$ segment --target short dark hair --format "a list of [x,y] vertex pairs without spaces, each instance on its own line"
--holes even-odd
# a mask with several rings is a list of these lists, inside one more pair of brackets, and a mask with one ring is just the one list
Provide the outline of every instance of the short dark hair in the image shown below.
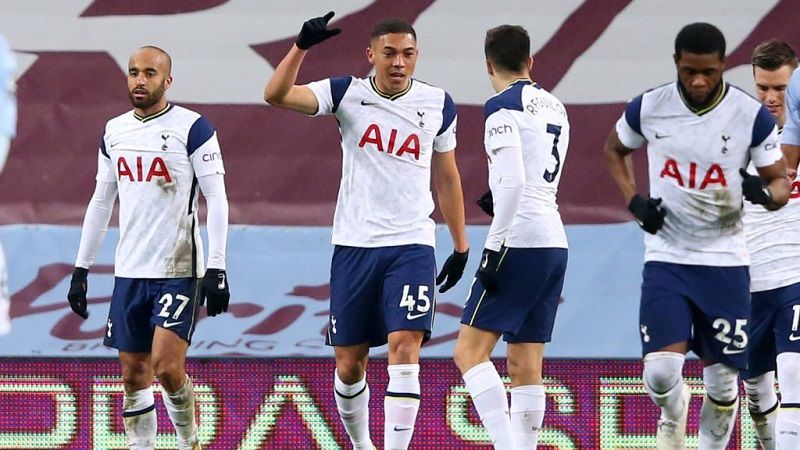
[[388,34],[396,33],[411,34],[416,42],[416,34],[415,30],[411,24],[405,20],[394,18],[386,18],[375,24],[370,34],[370,41],[378,37]]
[[161,48],[154,45],[144,45],[138,50],[149,49],[159,52],[166,57],[167,63],[167,75],[171,75],[172,61],[171,56],[166,51]]
[[501,25],[487,31],[485,41],[485,56],[497,69],[515,72],[527,69],[527,61],[530,56],[530,38],[528,33],[523,27],[515,25]]
[[794,69],[798,67],[798,58],[792,46],[785,41],[776,39],[771,39],[760,44],[755,48],[752,54],[751,61],[752,65],[768,71],[774,71],[785,65],[787,65]]
[[712,24],[701,22],[697,22],[685,26],[677,35],[675,41],[675,57],[679,59],[683,51],[696,54],[704,54],[717,53],[721,60],[725,58],[726,45],[724,36],[720,30]]

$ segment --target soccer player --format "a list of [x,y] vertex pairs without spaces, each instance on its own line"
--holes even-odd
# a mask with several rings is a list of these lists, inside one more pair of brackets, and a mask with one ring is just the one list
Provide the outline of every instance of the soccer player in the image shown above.
[[[222,159],[216,132],[212,125],[200,114],[168,102],[165,92],[171,85],[171,58],[163,49],[147,45],[135,51],[129,59],[127,85],[133,109],[108,121],[100,142],[95,190],[86,212],[76,264],[68,296],[72,311],[87,319],[87,276],[106,231],[118,192],[120,202],[120,235],[115,258],[115,279],[104,344],[119,350],[124,387],[123,419],[130,449],[153,449],[157,426],[152,383],[155,375],[161,383],[163,400],[178,437],[178,449],[200,449],[196,434],[195,400],[192,382],[185,370],[186,353],[204,297],[208,315],[213,316],[227,310],[229,293],[225,269],[228,211]],[[208,206],[207,226],[209,245],[208,263],[205,270],[198,220],[198,186]]]
[[[446,91],[412,78],[418,54],[415,29],[407,22],[394,19],[381,20],[372,30],[366,55],[376,74],[364,79],[347,75],[295,86],[297,74],[309,48],[341,32],[326,27],[334,12],[304,22],[298,38],[265,87],[264,99],[272,105],[315,116],[334,114],[340,127],[343,158],[342,176],[332,230],[331,297],[327,344],[333,346],[336,360],[334,393],[341,419],[355,449],[373,449],[368,420],[369,390],[365,374],[370,347],[388,343],[388,385],[384,399],[384,449],[408,449],[413,432],[420,400],[419,355],[421,343],[429,338],[435,307],[435,284],[443,283],[440,292],[445,292],[461,278],[468,255],[461,184],[454,153],[456,142],[456,108]],[[430,189],[432,171],[442,214],[447,223],[455,248],[436,279],[434,222],[430,218],[434,205]]]
[[[481,262],[464,310],[454,356],[483,424],[497,449],[536,448],[545,410],[545,394],[542,382],[543,344],[550,341],[567,262],[567,240],[556,202],[556,196],[569,142],[570,128],[565,108],[559,100],[530,79],[532,64],[529,34],[520,26],[503,25],[487,31],[484,47],[489,78],[496,93],[484,106],[485,126],[484,141],[489,163],[489,184],[493,199],[493,218],[486,241]],[[508,345],[508,369],[512,384],[510,413],[505,387],[489,357],[501,334]]]
[[[16,62],[13,53],[4,38],[0,34],[0,173],[5,165],[10,147],[11,139],[16,135],[16,126],[17,112],[15,92],[15,78]],[[7,275],[6,264],[2,246],[0,246],[0,335],[9,333],[11,327],[9,314],[10,306],[10,301],[7,283]]]
[[[772,212],[751,203],[745,203],[743,222],[751,263],[750,267],[751,317],[748,368],[742,372],[750,412],[759,441],[764,449],[787,448],[800,448],[800,417],[794,409],[800,405],[800,380],[796,374],[800,371],[800,344],[794,340],[800,318],[800,274],[797,270],[800,259],[800,203],[795,199],[790,199],[785,208]],[[788,43],[778,40],[770,40],[756,47],[751,57],[757,97],[772,115],[781,131],[787,121],[785,91],[798,62],[795,52]],[[794,152],[789,158],[788,172],[793,179],[796,173],[798,152]],[[776,367],[784,405],[782,409],[774,389]],[[749,173],[756,174],[752,163],[748,168]],[[776,441],[776,420],[779,437]]]
[[[661,410],[657,434],[658,449],[683,449],[690,393],[681,375],[686,352],[691,349],[702,359],[705,394],[700,415],[700,449],[724,449],[729,441],[738,402],[737,371],[747,365],[749,298],[748,254],[741,224],[742,198],[771,210],[779,208],[788,201],[789,185],[777,140],[777,129],[770,113],[758,101],[722,80],[725,63],[725,39],[719,29],[709,23],[695,23],[685,26],[675,38],[674,59],[678,81],[655,88],[631,100],[609,136],[604,149],[607,166],[640,226],[646,231],[642,293],[640,308],[640,328],[644,359],[644,384],[651,398]],[[649,196],[638,194],[627,156],[646,142],[650,183]],[[750,160],[756,165],[758,175],[748,175],[744,170]]]

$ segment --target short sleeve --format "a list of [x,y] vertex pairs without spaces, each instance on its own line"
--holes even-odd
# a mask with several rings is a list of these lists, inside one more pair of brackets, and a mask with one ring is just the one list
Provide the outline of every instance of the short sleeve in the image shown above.
[[191,160],[197,178],[209,175],[225,173],[221,151],[218,141],[217,134],[214,128],[208,120],[201,116],[195,121],[190,129],[187,140],[187,153]]
[[751,160],[756,167],[765,167],[773,164],[782,158],[782,153],[779,145],[777,128],[773,125],[771,132],[757,145],[750,147],[750,154]]
[[457,144],[456,138],[457,120],[457,115],[456,106],[449,94],[445,92],[442,110],[442,123],[439,130],[437,131],[437,135],[434,139],[433,150],[439,152],[446,152],[455,149]]
[[112,183],[116,183],[117,179],[113,164],[109,156],[105,152],[105,150],[102,146],[98,151],[98,168],[96,177],[96,181]]
[[646,141],[641,130],[641,110],[643,95],[640,95],[629,102],[625,110],[620,118],[617,122],[615,128],[621,143],[627,148],[634,149],[641,147]]
[[513,115],[512,111],[505,109],[499,109],[487,117],[485,123],[484,143],[487,152],[492,152],[504,147],[522,147],[521,142],[519,126]]
[[312,116],[318,116],[331,114],[335,114],[338,110],[339,105],[351,83],[352,77],[347,76],[325,79],[309,83],[304,85],[310,89],[317,99],[318,105],[318,111]]

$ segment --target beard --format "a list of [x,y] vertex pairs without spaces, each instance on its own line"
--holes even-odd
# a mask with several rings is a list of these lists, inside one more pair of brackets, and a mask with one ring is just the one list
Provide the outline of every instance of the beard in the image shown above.
[[148,92],[141,100],[137,100],[133,92],[134,91],[129,91],[129,98],[133,106],[140,109],[145,110],[151,107],[156,104],[161,100],[163,96],[165,91],[163,88],[160,87],[152,92]]

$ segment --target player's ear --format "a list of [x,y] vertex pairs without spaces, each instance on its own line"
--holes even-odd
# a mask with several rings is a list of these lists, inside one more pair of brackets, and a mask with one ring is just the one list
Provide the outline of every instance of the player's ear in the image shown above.
[[164,90],[165,90],[169,89],[172,83],[173,79],[171,75],[165,78],[163,88],[164,86]]
[[487,59],[486,62],[486,66],[488,75],[493,76],[494,74],[494,69],[490,60]]
[[531,73],[533,65],[533,57],[531,56],[529,56],[527,60],[527,69],[529,74]]
[[375,61],[375,58],[374,53],[370,45],[366,49],[366,56],[368,60],[369,63],[374,65]]

